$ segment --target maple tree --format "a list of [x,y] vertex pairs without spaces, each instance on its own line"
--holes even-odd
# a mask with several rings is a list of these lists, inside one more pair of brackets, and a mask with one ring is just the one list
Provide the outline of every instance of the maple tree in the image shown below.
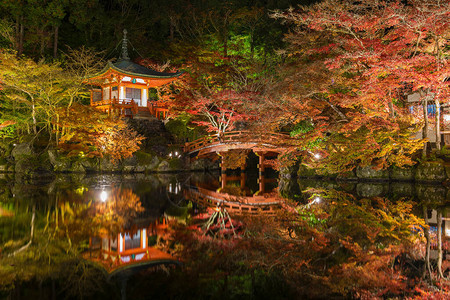
[[74,104],[69,108],[59,108],[57,114],[58,118],[52,121],[58,125],[61,137],[58,144],[58,148],[70,155],[85,155],[88,157],[102,157],[107,156],[113,161],[118,160],[132,156],[135,151],[139,150],[139,146],[143,138],[134,131],[130,129],[124,119],[117,117],[111,116],[94,108],[78,104]]
[[368,1],[339,1],[329,0],[311,6],[275,12],[273,16],[293,24],[294,30],[286,37],[290,44],[287,54],[301,59],[293,68],[306,67],[305,74],[313,74],[320,81],[311,83],[308,78],[300,77],[296,88],[293,77],[284,82],[291,87],[283,91],[276,108],[281,111],[284,104],[291,108],[290,121],[296,123],[302,121],[311,123],[311,130],[301,133],[301,145],[312,154],[319,150],[322,154],[320,163],[333,171],[341,171],[351,169],[357,165],[376,165],[379,169],[394,164],[398,165],[411,164],[411,155],[424,144],[421,140],[412,141],[408,138],[422,126],[422,119],[416,118],[407,111],[403,93],[405,86],[410,86],[410,92],[421,91],[427,94],[434,93],[436,103],[443,103],[449,93],[449,86],[445,81],[449,67],[444,55],[446,49],[444,36],[448,30],[448,1],[408,1],[408,6],[400,2]]

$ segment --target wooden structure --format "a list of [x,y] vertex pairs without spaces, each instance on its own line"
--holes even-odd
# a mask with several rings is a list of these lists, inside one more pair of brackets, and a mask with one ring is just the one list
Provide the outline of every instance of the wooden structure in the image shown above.
[[121,58],[116,63],[108,62],[104,69],[87,80],[86,83],[92,86],[90,105],[106,112],[130,117],[143,118],[153,116],[159,119],[165,119],[167,115],[168,109],[167,105],[163,102],[151,97],[152,92],[155,88],[169,83],[177,79],[183,72],[170,73],[158,72],[132,62],[128,56],[126,30],[124,30]]
[[[440,140],[441,145],[450,145],[450,105],[447,103],[440,103],[437,108],[434,100],[434,96],[435,95],[431,94],[427,96],[428,103],[427,106],[428,121],[429,123],[427,135],[427,139],[433,146],[436,142],[436,125],[438,125],[438,129]],[[419,92],[407,95],[407,106],[410,112],[415,118],[419,119],[423,119],[423,105],[422,100]],[[419,139],[423,138],[423,131],[419,130],[413,137]],[[439,119],[439,124],[436,124],[436,115]]]
[[147,226],[140,226],[131,230],[123,231],[113,236],[105,236],[89,239],[90,250],[85,255],[87,259],[100,263],[110,274],[117,272],[125,268],[147,265],[170,264],[178,264],[181,262],[168,253],[161,251],[150,245],[149,239],[163,238],[167,240],[169,235],[167,222],[164,217],[161,222],[156,221]]
[[[188,199],[206,207],[215,207],[220,206],[226,209],[229,213],[260,215],[260,214],[269,215],[273,215],[280,206],[282,201],[276,190],[267,190],[267,184],[277,180],[276,178],[266,178],[261,172],[258,179],[259,189],[255,194],[249,194],[246,188],[246,174],[242,173],[238,176],[230,176],[224,173],[221,176],[221,186],[218,190],[213,190],[200,186],[191,186],[184,190],[184,196]],[[240,189],[243,195],[233,195],[226,192],[226,188],[229,183],[239,181]]]
[[[185,144],[184,152],[188,154],[190,159],[219,156],[222,157],[222,165],[221,163],[222,172],[225,172],[226,167],[223,163],[223,158],[229,150],[252,150],[259,158],[259,162],[258,167],[261,174],[265,170],[268,157],[275,157],[289,146],[292,139],[289,135],[280,133],[241,131],[234,131],[232,132],[227,132],[220,137],[216,135],[207,136]],[[240,167],[242,171],[245,167],[245,165]]]

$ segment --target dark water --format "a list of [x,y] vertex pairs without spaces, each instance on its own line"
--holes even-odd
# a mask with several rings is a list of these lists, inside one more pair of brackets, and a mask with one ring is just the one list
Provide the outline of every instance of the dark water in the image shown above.
[[[362,183],[299,179],[279,179],[276,172],[263,174],[251,173],[195,173],[144,175],[94,175],[66,174],[51,178],[38,178],[31,180],[16,180],[5,175],[0,180],[0,296],[12,299],[134,299],[163,298],[188,299],[242,299],[269,298],[273,299],[357,297],[354,290],[335,279],[340,276],[346,280],[354,280],[336,269],[367,250],[371,254],[377,249],[384,249],[402,240],[418,249],[408,257],[417,270],[411,277],[421,272],[420,258],[423,253],[423,229],[429,224],[432,260],[437,258],[437,231],[438,218],[442,221],[444,274],[449,266],[446,260],[450,232],[449,189],[441,185],[417,185],[402,182]],[[300,210],[300,217],[287,216],[279,211],[286,210],[286,205]],[[344,238],[362,247],[360,252],[342,247]],[[321,245],[317,238],[321,236],[339,237],[334,240],[330,237]],[[422,244],[410,242],[415,234]],[[360,289],[368,291],[372,288],[361,283]],[[370,225],[377,234],[370,237]],[[322,230],[320,235],[310,230]],[[340,245],[332,249],[334,241]],[[395,233],[388,233],[390,227]]]

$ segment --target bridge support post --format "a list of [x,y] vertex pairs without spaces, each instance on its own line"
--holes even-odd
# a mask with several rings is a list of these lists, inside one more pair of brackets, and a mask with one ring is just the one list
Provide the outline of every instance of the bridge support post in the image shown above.
[[266,154],[263,152],[255,152],[255,153],[259,158],[259,162],[258,167],[260,175],[261,176],[262,172],[263,174],[265,170],[264,163]]

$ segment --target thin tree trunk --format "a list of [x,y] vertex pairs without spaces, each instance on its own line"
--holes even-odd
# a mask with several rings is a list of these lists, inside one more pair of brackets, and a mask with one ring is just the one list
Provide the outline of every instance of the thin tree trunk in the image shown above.
[[17,49],[19,57],[23,52],[24,34],[24,19],[22,15],[20,18],[19,41],[18,44],[18,49]]
[[441,209],[438,209],[437,212],[437,232],[438,252],[438,260],[437,264],[438,274],[440,278],[444,278],[444,276],[442,270],[443,251],[442,246],[442,213]]
[[36,113],[35,102],[33,98],[32,100],[32,114],[33,126],[33,130],[34,134],[37,134],[37,124]]
[[429,227],[427,210],[427,206],[424,206],[423,209],[423,213],[426,226],[424,229],[424,233],[426,240],[426,248],[425,259],[426,271],[424,272],[428,273],[428,276],[431,282],[432,279],[432,275],[430,261],[430,253],[431,245],[430,240]]
[[395,115],[394,112],[394,108],[392,100],[391,91],[389,91],[389,97],[388,101],[389,113],[391,119],[394,119]]
[[54,39],[53,52],[53,56],[56,60],[57,56],[58,45],[59,31],[59,26],[55,26],[54,29]]
[[[423,106],[423,112],[424,122],[423,133],[422,135],[424,139],[427,139],[428,137],[428,130],[429,126],[428,115],[428,103],[427,96],[423,97],[423,91],[422,93],[421,91],[420,93],[423,98],[422,102]],[[427,152],[427,146],[428,142],[424,143],[423,156],[426,156]]]
[[436,118],[435,122],[436,122],[435,128],[436,140],[436,146],[439,151],[441,148],[441,142],[440,123],[440,105],[439,101],[436,96],[435,98],[436,112]]

